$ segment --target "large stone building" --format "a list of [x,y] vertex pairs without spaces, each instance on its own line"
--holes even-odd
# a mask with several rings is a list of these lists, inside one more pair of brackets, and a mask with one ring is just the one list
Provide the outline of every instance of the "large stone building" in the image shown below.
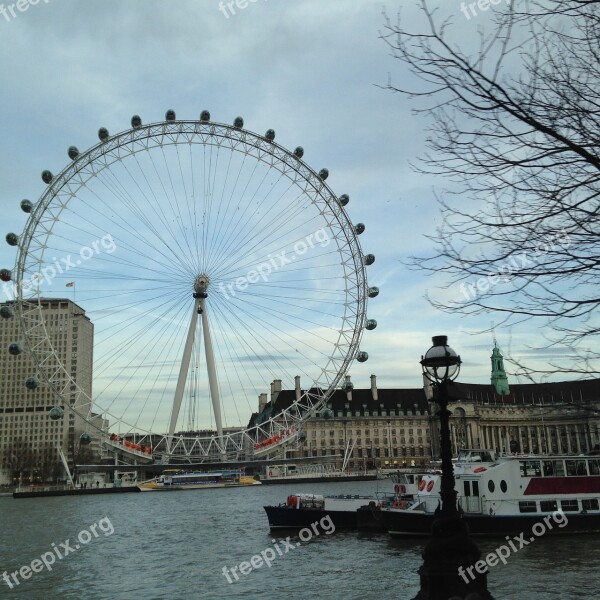
[[[320,413],[303,423],[303,430],[306,436],[294,451],[287,451],[287,457],[321,457],[339,455],[338,466],[342,466],[342,460],[347,451],[348,461],[346,466],[355,471],[376,468],[393,468],[428,465],[431,455],[429,404],[422,389],[378,389],[376,375],[371,375],[371,387],[364,389],[336,390]],[[255,424],[267,417],[289,407],[296,397],[296,389],[282,390],[281,380],[275,380],[271,387],[271,400],[267,402],[267,394],[262,394],[259,400],[259,412],[253,415],[250,425]],[[301,385],[297,376],[296,387]]]
[[[500,350],[495,343],[491,357],[491,385],[458,383],[457,388],[457,398],[448,405],[452,413],[450,426],[453,453],[457,454],[461,448],[486,448],[501,453],[579,454],[597,451],[600,447],[600,379],[534,384],[509,384]],[[439,434],[433,435],[433,456],[439,456]],[[431,399],[431,389],[425,386],[426,395]],[[438,431],[436,420],[433,420],[434,429]]]
[[[68,299],[43,299],[41,303],[46,331],[50,342],[71,380],[69,397],[58,398],[53,390],[46,386],[41,378],[36,389],[30,389],[24,384],[28,378],[37,378],[36,365],[25,347],[18,319],[11,315],[14,306],[10,302],[3,305],[3,317],[0,322],[0,482],[8,483],[17,478],[24,480],[49,478],[58,475],[60,471],[57,445],[61,446],[69,461],[73,463],[79,451],[80,436],[85,430],[85,421],[69,410],[65,403],[74,403],[76,388],[83,391],[82,397],[90,398],[92,390],[93,342],[93,325],[80,306]],[[50,417],[50,410],[56,406],[62,407],[65,416],[55,420]],[[10,344],[18,343],[24,349],[21,354],[13,355],[8,351]],[[78,413],[87,415],[90,406],[79,406]],[[106,423],[97,415],[94,420],[101,426],[106,427]]]
[[[600,450],[600,379],[538,384],[509,384],[500,350],[495,344],[491,358],[492,366],[491,385],[457,383],[458,398],[448,405],[452,413],[450,421],[453,455],[463,448],[484,448],[507,453],[579,454]],[[439,420],[430,385],[412,389],[378,389],[376,375],[371,375],[371,387],[363,389],[336,390],[320,413],[305,421],[302,427],[306,438],[292,451],[287,448],[287,457],[307,457],[344,456],[347,448],[351,450],[347,465],[354,470],[428,465],[430,461],[439,459]],[[253,415],[249,425],[254,425],[289,407],[300,392],[300,382],[297,376],[295,389],[282,389],[282,381],[276,380],[272,383],[270,401],[265,393],[259,397],[259,411]]]
[[454,454],[462,447],[489,448],[498,452],[576,454],[591,452],[599,448],[600,438],[600,379],[538,384],[521,384],[511,385],[509,394],[500,395],[490,385],[460,384],[463,399],[450,403],[449,408],[452,412],[451,423],[452,441]]

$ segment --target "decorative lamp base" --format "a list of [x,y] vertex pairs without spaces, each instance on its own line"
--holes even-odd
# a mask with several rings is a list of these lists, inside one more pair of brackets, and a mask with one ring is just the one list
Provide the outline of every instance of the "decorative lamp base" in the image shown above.
[[[487,588],[487,570],[480,574],[474,566],[480,561],[481,553],[476,544],[469,538],[468,526],[460,514],[446,516],[438,509],[437,516],[432,526],[432,536],[423,553],[424,562],[419,571],[421,589],[412,600],[494,600]],[[478,565],[483,571],[484,560]]]

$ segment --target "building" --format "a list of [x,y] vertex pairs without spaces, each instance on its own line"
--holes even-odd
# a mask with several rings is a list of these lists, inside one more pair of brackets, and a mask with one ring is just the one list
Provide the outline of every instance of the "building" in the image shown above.
[[[600,447],[600,379],[535,384],[513,384],[509,387],[500,350],[495,344],[491,357],[492,367],[492,385],[458,384],[461,398],[448,404],[452,414],[450,421],[453,454],[464,447],[493,449],[499,452],[555,454],[578,454],[597,451]],[[434,443],[434,455],[439,455],[439,450]],[[435,435],[434,442],[439,438]]]
[[[577,454],[600,451],[600,379],[538,384],[509,384],[500,350],[495,343],[491,357],[492,369],[491,384],[456,383],[459,397],[449,403],[452,451],[455,456],[463,448],[484,448],[506,453]],[[303,423],[303,438],[294,449],[286,448],[286,457],[307,457],[344,456],[347,448],[350,453],[347,465],[354,470],[428,465],[431,459],[439,460],[439,422],[436,405],[433,401],[431,384],[425,381],[423,388],[403,389],[378,389],[376,376],[372,374],[370,388],[354,389],[348,377],[342,389],[336,390],[320,412]],[[265,393],[259,396],[259,411],[252,416],[249,426],[257,425],[289,407],[301,395],[300,378],[296,377],[295,389],[282,389],[281,379],[271,383],[271,399]]]
[[[63,376],[65,389],[70,390],[66,397],[60,398],[39,378],[33,358],[26,350],[22,337],[19,319],[14,316],[14,302],[3,304],[0,322],[0,431],[0,482],[8,483],[17,478],[24,480],[44,480],[62,474],[56,445],[60,445],[70,463],[74,464],[80,450],[80,437],[86,428],[85,420],[68,409],[67,403],[73,405],[78,402],[78,414],[87,415],[90,405],[82,406],[83,398],[90,398],[92,391],[93,345],[93,325],[81,307],[69,299],[41,299],[43,319],[48,338],[67,374]],[[64,410],[64,416],[55,420],[50,417],[50,411],[55,405]],[[18,344],[22,352],[14,355],[8,351],[10,344]],[[107,426],[99,416],[102,426]]]
[[453,453],[464,447],[489,448],[499,452],[557,454],[576,454],[587,453],[598,449],[600,441],[600,380],[593,380],[539,384],[513,384],[509,395],[499,395],[490,386],[471,384],[460,385],[464,399],[450,403],[449,408],[452,412],[451,426]]
[[[390,469],[411,466],[425,466],[430,463],[431,453],[429,404],[422,389],[378,389],[376,376],[372,374],[370,387],[365,389],[336,390],[319,414],[305,421],[303,425],[304,438],[295,450],[287,449],[287,457],[321,457],[338,455],[337,465],[341,467],[344,455],[348,457],[346,466],[354,471],[377,468]],[[254,414],[249,425],[254,425],[290,406],[300,391],[300,378],[296,377],[295,389],[284,391],[280,380],[275,380],[271,386],[271,400],[267,402],[267,394],[262,394],[259,399],[259,412]],[[346,377],[344,388],[349,388],[350,378]]]

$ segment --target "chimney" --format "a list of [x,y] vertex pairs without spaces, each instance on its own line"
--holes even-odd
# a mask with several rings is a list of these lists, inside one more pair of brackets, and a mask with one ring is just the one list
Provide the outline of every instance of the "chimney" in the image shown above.
[[351,381],[351,376],[346,374],[345,378],[345,382],[344,387],[346,390],[347,399],[350,403],[352,400],[352,393],[353,385]]
[[268,401],[267,399],[268,397],[266,393],[261,393],[259,396],[259,407],[258,412],[262,412],[262,411],[265,407]]
[[300,376],[295,376],[295,397],[296,401],[300,400],[301,396],[301,391]]
[[373,374],[370,376],[371,384],[371,391],[373,400],[376,401],[378,400],[378,393],[376,380],[376,376],[377,375]]
[[271,387],[271,400],[274,404],[279,394],[282,390],[282,380],[278,379],[277,379],[272,382]]

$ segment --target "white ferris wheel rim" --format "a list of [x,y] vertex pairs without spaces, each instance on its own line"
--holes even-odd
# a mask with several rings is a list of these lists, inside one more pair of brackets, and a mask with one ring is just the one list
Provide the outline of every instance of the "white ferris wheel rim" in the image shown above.
[[[321,372],[322,379],[317,378],[284,410],[272,415],[262,423],[244,429],[222,443],[220,450],[233,448],[239,452],[250,439],[254,441],[280,430],[297,430],[306,418],[321,408],[338,385],[359,351],[359,346],[365,324],[368,291],[364,257],[353,225],[338,198],[325,182],[326,176],[313,170],[298,156],[266,137],[235,126],[200,120],[169,120],[146,125],[139,125],[115,135],[106,137],[83,153],[78,153],[57,176],[53,177],[33,209],[20,242],[16,266],[17,307],[25,340],[36,359],[41,377],[62,398],[73,396],[67,393],[75,384],[50,341],[42,313],[41,303],[42,291],[34,299],[23,294],[23,284],[28,274],[39,271],[47,261],[44,255],[58,217],[81,187],[115,164],[138,153],[167,145],[197,144],[241,153],[276,170],[279,174],[304,189],[304,197],[319,207],[325,223],[332,229],[345,274],[345,311],[342,322],[352,325],[341,329],[334,350]],[[86,397],[80,388],[75,392],[81,396],[77,402],[64,402],[67,409],[76,410],[71,405],[92,406],[110,420],[112,425],[117,422],[132,429],[136,426],[96,404],[93,397]],[[218,444],[211,435],[209,444]],[[140,433],[151,433],[139,428]],[[196,436],[189,440],[203,439]]]

